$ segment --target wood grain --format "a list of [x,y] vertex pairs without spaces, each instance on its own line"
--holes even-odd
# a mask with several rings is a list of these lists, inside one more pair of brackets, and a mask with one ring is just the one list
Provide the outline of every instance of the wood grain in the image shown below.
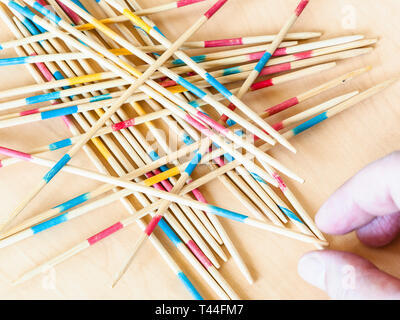
[[[122,231],[56,267],[54,271],[14,288],[8,283],[31,268],[71,247],[85,238],[127,215],[122,205],[115,203],[0,251],[0,299],[191,299],[188,293],[152,247],[148,243],[137,257],[127,274],[115,289],[110,288],[111,279],[132,247],[140,231],[135,225]],[[399,84],[292,140],[299,153],[294,155],[278,146],[270,153],[307,180],[305,184],[288,183],[308,211],[313,215],[332,192],[367,163],[398,149],[400,134],[398,129],[400,92]],[[371,55],[339,62],[337,67],[322,74],[248,94],[244,101],[259,111],[300,93],[351,70],[370,64],[374,69],[345,86],[329,91],[271,119],[280,119],[330,98],[355,90],[363,90],[379,82],[400,74],[400,62],[398,58],[400,22],[392,12],[400,12],[400,3],[396,0],[313,0],[291,31],[323,31],[323,38],[360,33],[380,39]],[[327,299],[325,294],[305,283],[297,274],[297,261],[311,246],[224,220],[223,223],[257,280],[251,287],[241,275],[231,259],[221,267],[221,271],[243,299]],[[277,33],[298,0],[231,0],[219,13],[193,36],[190,40],[213,39]],[[4,218],[44,173],[45,169],[31,164],[22,163],[0,170],[0,217]],[[0,130],[0,145],[26,149],[69,136],[59,119],[17,127]],[[95,187],[96,182],[63,173],[20,215],[23,219]],[[400,262],[395,258],[400,248],[400,240],[380,250],[366,248],[353,236],[329,237],[331,248],[353,252],[369,259],[384,270],[400,277]],[[152,16],[162,31],[172,40],[181,35],[212,2],[210,1]],[[201,189],[211,203],[242,212],[246,211],[234,197],[228,194],[217,180]],[[22,66],[0,68],[0,90],[35,83]],[[206,298],[216,297],[161,234],[157,232],[179,264]],[[347,14],[354,9],[355,29],[346,29],[343,22]],[[71,163],[93,169],[82,151]],[[170,2],[168,0],[147,0],[140,3],[146,8]],[[13,38],[4,25],[0,24],[0,42]],[[0,51],[0,58],[15,56],[14,50]],[[51,277],[55,277],[55,287],[49,286]]]

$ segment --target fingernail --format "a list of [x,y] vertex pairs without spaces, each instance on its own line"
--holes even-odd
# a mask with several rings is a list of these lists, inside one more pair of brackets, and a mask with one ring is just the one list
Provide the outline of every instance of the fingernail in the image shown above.
[[317,253],[309,253],[301,258],[298,264],[298,272],[301,277],[306,281],[311,284],[323,290],[325,289],[325,267],[322,261],[317,257],[316,258]]

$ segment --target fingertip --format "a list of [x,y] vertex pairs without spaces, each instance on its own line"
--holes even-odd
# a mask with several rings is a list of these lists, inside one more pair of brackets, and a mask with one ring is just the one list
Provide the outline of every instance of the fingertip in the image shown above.
[[368,246],[376,248],[385,246],[389,244],[397,237],[400,232],[400,212],[395,214],[378,217],[376,218],[366,225],[362,227],[357,230],[357,235],[360,241],[364,244]]
[[400,296],[400,280],[380,270],[369,261],[357,255],[351,253],[331,250],[315,251],[308,253],[301,258],[298,265],[298,273],[307,282],[326,292],[331,298],[340,299],[398,299]]
[[347,233],[354,230],[358,226],[362,225],[370,221],[373,217],[358,206],[353,200],[351,191],[352,187],[348,181],[345,184],[332,194],[330,198],[324,203],[318,211],[315,218],[316,224],[320,230],[328,234],[338,235]]
[[371,222],[375,217],[393,214],[399,211],[400,205],[400,185],[398,182],[400,178],[400,152],[396,151],[366,166],[344,184],[322,205],[315,218],[317,226],[324,232],[330,234],[342,234],[350,232],[363,226]]
[[317,251],[313,251],[305,254],[298,262],[298,273],[303,280],[316,287],[322,290],[326,289],[325,288],[324,283],[325,273],[325,267],[323,263],[320,259]]

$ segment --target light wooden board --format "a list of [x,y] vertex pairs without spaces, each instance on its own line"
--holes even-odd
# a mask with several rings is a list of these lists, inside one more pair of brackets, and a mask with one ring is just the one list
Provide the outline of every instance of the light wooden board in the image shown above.
[[[13,287],[8,283],[24,272],[71,247],[91,235],[127,215],[122,205],[115,203],[0,251],[0,299],[191,299],[187,292],[150,244],[146,244],[124,278],[116,288],[110,289],[111,278],[120,267],[138,235],[138,228],[134,226],[122,231],[56,267],[52,273],[40,276],[18,287]],[[400,113],[400,85],[397,84],[386,91],[294,139],[293,143],[298,150],[298,155],[292,155],[278,146],[272,154],[307,180],[305,184],[289,183],[306,208],[313,215],[333,191],[366,164],[397,149],[400,141],[399,125]],[[373,54],[355,59],[340,62],[336,68],[322,74],[247,95],[245,101],[257,111],[304,91],[345,72],[370,64],[375,69],[347,85],[328,92],[297,107],[295,111],[355,89],[362,90],[400,73],[399,46],[400,21],[394,12],[400,12],[400,3],[396,0],[313,0],[292,31],[324,31],[323,38],[360,33],[380,39]],[[255,276],[256,282],[250,286],[241,275],[232,260],[222,265],[221,271],[243,299],[327,299],[325,294],[305,283],[297,274],[297,263],[302,254],[313,249],[310,246],[224,220],[224,225]],[[215,17],[194,36],[194,40],[270,34],[277,32],[298,0],[231,0]],[[3,218],[44,173],[45,169],[30,164],[22,163],[0,170],[0,213]],[[59,120],[47,120],[47,122],[0,130],[0,145],[14,147],[23,150],[67,137],[68,133]],[[67,174],[60,174],[23,214],[22,219],[44,210],[78,194],[93,189],[97,183]],[[400,276],[400,263],[398,259],[399,241],[379,250],[366,248],[352,235],[328,238],[332,248],[357,253],[369,259],[380,267],[396,276]],[[201,4],[152,16],[154,20],[170,39],[175,39],[211,4],[211,0]],[[0,90],[34,83],[23,66],[0,68]],[[228,193],[215,181],[202,190],[211,203],[242,212],[246,210]],[[169,250],[206,299],[216,297],[174,249],[168,244]],[[82,152],[72,163],[89,168],[93,168]],[[0,25],[0,42],[13,38],[4,24]],[[169,2],[165,0],[140,1],[144,8]],[[0,57],[16,56],[12,49],[0,53]],[[354,12],[355,18],[353,27],[347,20]]]

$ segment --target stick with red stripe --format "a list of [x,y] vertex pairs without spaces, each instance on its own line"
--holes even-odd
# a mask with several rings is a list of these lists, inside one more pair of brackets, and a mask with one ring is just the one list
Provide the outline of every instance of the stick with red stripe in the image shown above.
[[293,14],[292,14],[283,27],[280,31],[278,35],[274,40],[267,51],[263,55],[252,72],[243,84],[238,94],[239,98],[243,97],[258,76],[260,72],[265,66],[275,51],[279,46],[290,29],[295,23],[309,2],[311,0],[301,0]]
[[[272,42],[276,37],[275,35],[267,36],[239,37],[235,38],[221,39],[213,40],[199,41],[187,42],[183,44],[183,47],[194,48],[211,48],[233,46],[248,45],[255,44]],[[306,40],[317,37],[321,36],[321,33],[315,32],[304,32],[302,33],[292,33],[285,36],[284,40]]]
[[[240,100],[249,89],[261,71],[269,61],[273,54],[280,44],[289,30],[294,24],[304,9],[308,5],[309,0],[301,0],[294,13],[290,17],[280,31],[277,37],[275,38],[270,47],[263,55],[255,67],[246,80],[243,84],[237,95]],[[230,104],[229,107],[232,110],[236,108],[235,104]]]
[[[146,239],[150,236],[159,222],[163,217],[166,211],[172,202],[168,201],[162,201],[156,213],[150,222],[145,230],[135,244],[134,249],[124,265],[121,269],[117,274],[113,282],[112,287],[114,287],[129,267],[138,251],[144,243]],[[190,177],[192,173],[197,166],[200,162],[203,156],[209,149],[209,143],[202,143],[198,151],[196,151],[194,156],[187,166],[183,173],[182,172],[180,177],[170,192],[173,193],[179,193]]]
[[[270,67],[290,62],[305,60],[312,58],[326,55],[334,53],[347,52],[352,49],[363,48],[376,43],[378,39],[367,39],[363,40],[348,42],[332,46],[312,50],[284,56],[276,57],[269,60],[266,67],[262,69],[260,75],[263,75],[264,70],[268,70]],[[257,61],[263,53],[259,52],[260,53],[248,54],[208,61],[199,63],[199,65],[206,69],[215,68],[220,68],[227,65],[234,65],[251,62],[254,63],[240,66],[242,67],[246,67],[246,70],[254,68],[257,64],[252,61]],[[169,69],[176,73],[179,74],[190,72],[191,68],[185,65]],[[153,78],[158,78],[162,77],[162,72],[158,72],[153,75]],[[140,65],[138,68],[141,69]],[[234,67],[230,69],[234,69]]]
[[[134,77],[126,73],[121,73],[120,68],[108,61],[107,61],[81,43],[71,37],[65,36],[63,40],[69,39],[73,46],[86,51],[92,52],[94,58],[114,71],[130,79],[134,78],[134,83],[129,88],[113,106],[109,108],[105,114],[98,120],[86,134],[84,138],[66,153],[56,164],[28,194],[27,196],[9,216],[7,221],[3,228],[6,228],[19,214],[59,172],[73,157],[92,137],[95,133],[113,114],[125,101],[133,93],[138,89],[147,91],[148,87],[143,83],[147,82],[152,73],[174,53],[176,47],[180,47],[182,43],[188,39],[201,25],[205,23],[208,19],[200,18],[197,23],[179,38],[152,66],[148,68],[144,74],[139,72],[128,64],[124,62],[124,66],[129,67],[129,71],[136,76]],[[27,17],[35,23],[48,30],[56,33],[60,35],[65,33],[60,32],[58,28],[42,19],[27,8],[20,5],[13,1],[0,0]],[[50,20],[61,26],[64,26],[66,30],[70,30],[70,25],[35,1],[23,0],[33,6],[42,13]],[[101,45],[95,43],[94,47],[99,46],[101,49]],[[163,100],[165,98],[158,96]],[[215,8],[217,11],[219,8]]]
[[[122,94],[122,91],[117,91],[102,96],[98,96],[92,99],[88,98],[81,99],[74,102],[69,102],[56,105],[53,104],[41,107],[8,114],[0,116],[0,128],[2,128],[29,123],[67,114],[62,111],[72,111],[77,108],[76,112],[80,112],[83,110],[91,110],[95,108],[110,106],[115,99]],[[354,49],[313,58],[271,66],[264,68],[260,75],[268,75],[293,70],[327,62],[355,57],[370,52],[373,48],[365,48],[361,49]],[[222,82],[226,83],[225,79],[232,75],[232,81],[236,81],[247,75],[250,65],[230,68],[214,71],[210,73]],[[167,109],[163,109],[146,115],[137,117],[128,121],[128,125],[138,125],[147,121],[165,117],[172,113]],[[180,89],[173,80],[166,80],[159,83],[165,87],[176,86],[169,89],[173,91]],[[290,99],[277,106],[278,109],[292,106],[293,103],[297,104],[296,96]],[[275,84],[290,80],[290,74],[286,75],[275,77]],[[126,102],[140,100],[146,97],[143,93],[139,93],[129,98]],[[196,75],[185,78],[187,80],[198,85],[202,86],[204,82],[197,83],[200,77]],[[203,100],[199,99],[191,102],[194,105],[201,106],[207,104]],[[212,96],[217,101],[221,100],[225,97],[219,94]],[[96,136],[104,134],[104,128],[99,130]],[[239,88],[233,88],[231,92],[237,92]],[[99,101],[103,97],[105,101]],[[253,87],[258,86],[254,83]],[[120,125],[125,126],[122,122]],[[117,128],[117,123],[114,128]],[[243,75],[238,74],[243,73]]]
[[355,77],[364,73],[371,70],[371,66],[366,66],[368,67],[361,68],[345,74],[332,80],[322,84],[312,89],[298,95],[292,98],[286,100],[274,106],[267,108],[262,116],[271,116],[275,114],[297,105],[302,102],[315,96],[325,91],[335,87],[341,84],[346,83]]
[[[281,42],[277,49],[273,52],[272,57],[277,57],[289,55],[318,49],[331,47],[364,39],[364,35],[353,35],[349,36],[338,37],[325,40],[311,42],[298,45],[297,42]],[[203,62],[244,55],[248,54],[249,61],[258,60],[262,58],[266,49],[268,49],[270,45],[261,45],[257,46],[242,48],[211,53],[201,55],[191,56],[191,59],[197,62]],[[179,59],[175,59],[164,66],[168,67],[172,66],[183,65],[183,61]]]
[[[289,142],[282,138],[282,136],[275,131],[253,111],[239,99],[235,96],[224,86],[213,77],[204,69],[200,67],[197,63],[190,59],[188,55],[182,51],[179,50],[174,52],[177,57],[181,59],[197,73],[210,83],[215,89],[221,93],[230,101],[236,105],[244,112],[247,113],[252,120],[260,126],[267,130],[269,134],[279,142],[290,150],[294,152],[296,151],[294,149]],[[113,7],[128,17],[135,25],[139,26],[157,41],[169,48],[166,52],[172,48],[172,43],[156,29],[156,26],[150,26],[139,17],[129,10],[121,6],[121,5],[114,1],[104,0]],[[228,0],[220,0],[204,14],[204,19],[208,19],[214,15],[216,11],[220,9]],[[208,95],[203,92],[200,92],[196,90],[191,92],[205,100]],[[70,0],[62,0],[65,4],[70,5]],[[172,80],[183,80],[182,78]],[[82,11],[80,15],[84,14]]]
[[[271,57],[274,52],[282,41],[285,35],[297,20],[297,19],[308,4],[309,0],[301,0],[294,13],[289,19],[271,45],[269,50],[266,51],[254,69],[250,74],[240,89],[237,96],[240,100],[251,86]],[[293,194],[287,187],[280,176],[274,169],[264,162],[260,161],[264,167],[278,183],[281,190],[288,199],[306,222],[313,231],[321,240],[325,240],[325,239],[321,232],[315,226],[310,218]],[[236,107],[232,104],[229,106],[232,110]]]

